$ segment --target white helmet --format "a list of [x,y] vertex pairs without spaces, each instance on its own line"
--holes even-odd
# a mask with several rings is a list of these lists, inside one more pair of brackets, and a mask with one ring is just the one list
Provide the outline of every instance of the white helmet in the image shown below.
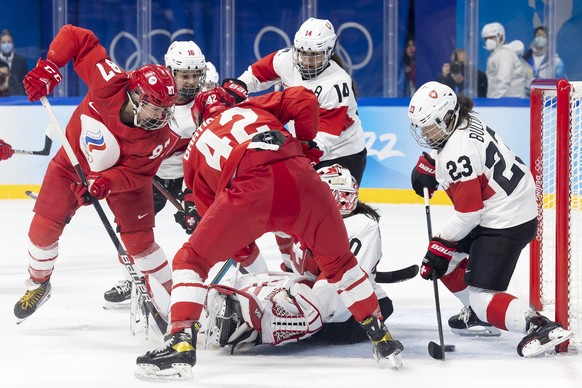
[[420,146],[438,149],[442,147],[446,141],[455,130],[459,114],[458,115],[457,97],[454,91],[448,86],[435,81],[431,81],[424,84],[417,90],[411,99],[409,106],[408,115],[411,122],[410,131]]
[[335,33],[333,25],[328,20],[320,19],[310,18],[304,22],[296,33],[294,38],[293,59],[295,65],[304,79],[309,79],[318,75],[326,69],[335,48],[337,37]]
[[356,208],[358,200],[358,185],[356,179],[351,174],[349,170],[338,164],[334,164],[332,165],[318,169],[317,172],[322,180],[329,185],[338,207],[342,215],[348,215]]
[[496,22],[486,24],[483,28],[481,32],[482,38],[485,39],[491,37],[497,37],[500,45],[502,45],[505,41],[505,30],[502,24]]
[[179,97],[186,99],[193,99],[196,93],[200,91],[205,82],[206,70],[206,63],[205,58],[200,49],[193,41],[177,41],[172,43],[164,57],[165,64],[172,72],[176,80]]
[[219,79],[219,75],[215,67],[212,63],[208,61],[206,64],[207,69],[206,70],[206,77],[205,81],[204,90],[209,90],[213,89],[217,86],[218,86]]

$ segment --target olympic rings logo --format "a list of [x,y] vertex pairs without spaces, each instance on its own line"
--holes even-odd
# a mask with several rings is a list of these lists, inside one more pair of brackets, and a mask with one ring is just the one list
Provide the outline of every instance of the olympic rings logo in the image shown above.
[[[130,70],[138,68],[140,65],[140,61],[142,54],[142,48],[140,43],[134,35],[125,31],[122,31],[116,35],[110,44],[108,52],[114,62],[120,65],[123,69]],[[189,35],[187,40],[191,40],[194,33],[192,29],[183,28],[171,33],[167,30],[161,29],[154,29],[148,33],[148,39],[158,35],[167,36],[170,42],[177,40],[176,38],[182,35]],[[121,64],[117,59],[115,54],[117,46],[122,39],[128,39],[135,47],[135,51],[125,59],[125,63]],[[150,53],[147,63],[158,63],[157,59]]]
[[[350,71],[362,69],[370,62],[373,52],[373,43],[371,35],[367,29],[361,24],[354,22],[346,22],[340,26],[336,33],[338,37],[347,29],[353,28],[361,32],[367,43],[366,55],[362,61],[355,63],[346,49],[338,42],[336,47],[336,51],[346,66]],[[274,26],[266,26],[259,31],[256,36],[254,42],[253,49],[255,57],[257,60],[265,56],[260,51],[259,45],[266,33],[274,33],[280,36],[284,41],[286,45],[285,47],[292,47],[292,42],[288,35],[281,29]]]

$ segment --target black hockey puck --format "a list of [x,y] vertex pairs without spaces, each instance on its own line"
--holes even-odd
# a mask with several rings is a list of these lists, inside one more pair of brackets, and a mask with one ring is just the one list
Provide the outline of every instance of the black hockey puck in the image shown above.
[[445,345],[444,348],[445,352],[454,352],[456,349],[455,345]]

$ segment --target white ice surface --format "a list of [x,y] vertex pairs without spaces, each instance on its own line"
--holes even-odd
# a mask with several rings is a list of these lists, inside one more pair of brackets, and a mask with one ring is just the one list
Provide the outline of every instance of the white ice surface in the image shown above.
[[[161,344],[159,339],[129,335],[129,310],[106,311],[102,307],[102,294],[122,277],[122,267],[118,263],[115,250],[94,210],[90,207],[81,209],[66,229],[60,241],[60,253],[52,279],[53,297],[26,321],[17,326],[12,307],[24,291],[24,282],[27,277],[27,233],[32,214],[33,200],[0,201],[1,249],[0,266],[0,388],[33,388],[152,387],[159,383],[145,382],[134,378],[135,357]],[[455,336],[446,328],[446,320],[460,310],[460,303],[441,286],[440,292],[446,344],[456,344],[456,352],[447,354],[444,362],[431,359],[427,352],[428,341],[438,341],[432,284],[419,278],[407,282],[384,286],[394,302],[395,312],[388,322],[392,334],[404,344],[403,367],[399,371],[378,369],[371,356],[369,343],[345,346],[318,346],[296,344],[280,347],[260,346],[246,353],[231,355],[225,350],[205,350],[199,341],[198,362],[193,371],[194,381],[165,383],[161,386],[222,387],[424,387],[468,388],[483,387],[582,387],[582,356],[572,353],[534,359],[522,359],[514,350],[522,335],[504,332],[500,338],[472,339]],[[418,263],[426,249],[426,224],[423,205],[377,205],[381,210],[384,257],[379,270],[391,270]],[[156,237],[170,258],[187,237],[173,221],[172,210],[168,204],[157,219]],[[527,256],[523,254],[508,291],[519,297],[527,298],[528,270]],[[271,269],[278,269],[277,252],[273,237],[263,237],[259,243],[266,255],[274,258],[268,262]],[[451,209],[445,206],[434,206],[431,211],[435,231],[445,221]]]

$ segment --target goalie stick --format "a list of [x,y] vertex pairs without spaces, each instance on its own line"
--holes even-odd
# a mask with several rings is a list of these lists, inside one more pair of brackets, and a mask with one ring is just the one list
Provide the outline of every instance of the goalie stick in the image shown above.
[[[156,309],[147,291],[145,284],[135,270],[121,242],[118,238],[114,230],[98,200],[94,197],[89,195],[92,203],[100,218],[124,265],[136,287],[143,299],[146,312],[151,315],[162,335],[166,332],[167,327],[167,323]],[[61,141],[64,149],[71,163],[83,185],[87,186],[86,177],[72,148],[56,117],[48,100],[46,97],[41,97],[40,100],[48,115],[53,125],[55,132]]]
[[45,134],[45,141],[44,148],[38,151],[21,150],[17,149],[13,149],[15,155],[16,154],[29,155],[33,155],[46,156],[50,154],[50,152],[52,145],[52,140],[50,136],[51,134],[51,125],[49,124],[46,129]]

